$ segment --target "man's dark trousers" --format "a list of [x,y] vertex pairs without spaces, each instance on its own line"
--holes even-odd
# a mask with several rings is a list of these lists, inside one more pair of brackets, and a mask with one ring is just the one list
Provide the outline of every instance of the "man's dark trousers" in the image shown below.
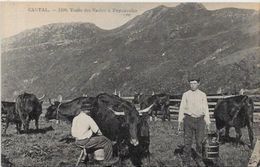
[[184,121],[183,119],[184,133],[184,146],[185,144],[184,151],[184,165],[188,166],[190,165],[191,153],[191,149],[193,140],[193,136],[195,136],[196,144],[196,150],[201,156],[202,152],[202,143],[205,136],[205,125],[204,116],[198,117],[199,118],[192,117],[189,115],[185,114]]
[[95,150],[103,148],[104,150],[105,157],[104,158],[105,161],[108,161],[112,159],[113,150],[112,146],[112,142],[109,139],[102,135],[98,136],[94,136],[90,138],[88,138],[81,140],[76,140],[76,145],[83,146],[85,146],[86,149],[95,149]]

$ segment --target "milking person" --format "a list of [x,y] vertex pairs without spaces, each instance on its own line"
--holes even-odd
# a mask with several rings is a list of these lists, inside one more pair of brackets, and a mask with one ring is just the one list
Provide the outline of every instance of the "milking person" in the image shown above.
[[80,113],[73,119],[71,131],[72,136],[76,138],[76,145],[83,146],[87,149],[92,149],[96,150],[100,149],[104,149],[104,160],[98,162],[101,164],[107,165],[111,165],[117,162],[119,158],[112,158],[113,150],[112,143],[109,139],[102,135],[102,134],[98,126],[94,120],[88,115],[90,112],[91,106],[84,106],[84,110],[83,108]]
[[184,166],[190,166],[191,153],[191,149],[193,141],[193,137],[195,136],[196,144],[196,148],[197,154],[198,152],[201,157],[202,153],[202,144],[203,140],[205,137],[205,125],[208,131],[209,130],[210,122],[209,112],[206,94],[200,90],[198,88],[200,84],[200,79],[198,78],[190,78],[189,81],[190,86],[190,90],[186,92],[183,94],[180,106],[178,121],[178,130],[179,132],[183,125],[184,135],[184,149],[183,162]]

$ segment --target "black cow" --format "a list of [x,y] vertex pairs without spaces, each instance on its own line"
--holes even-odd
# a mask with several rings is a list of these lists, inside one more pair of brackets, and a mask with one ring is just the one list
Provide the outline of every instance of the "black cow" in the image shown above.
[[252,99],[245,95],[239,95],[241,96],[236,96],[227,98],[219,101],[215,107],[214,111],[214,115],[216,122],[216,127],[218,131],[225,127],[225,137],[229,137],[229,131],[230,127],[234,127],[236,132],[236,139],[237,143],[239,142],[242,135],[241,131],[241,127],[242,128],[246,126],[248,127],[249,138],[250,140],[251,146],[253,149],[253,129],[252,131],[253,125],[253,120],[254,104]]
[[6,134],[7,129],[9,125],[9,123],[14,123],[16,125],[17,133],[18,134],[20,134],[21,130],[21,124],[22,124],[21,120],[19,116],[20,115],[16,113],[15,108],[15,102],[11,102],[3,101],[1,103],[1,114],[2,122],[5,122],[6,126],[5,124],[4,132],[2,133]]
[[40,115],[41,115],[42,111],[42,105],[43,101],[39,101],[42,99],[38,99],[34,94],[30,94],[25,92],[17,97],[16,102],[15,109],[16,107],[16,112],[19,116],[22,122],[25,132],[27,133],[29,129],[29,126],[30,120],[35,120],[35,124],[37,131],[39,128],[38,123]]
[[151,95],[151,96],[138,93],[136,93],[132,102],[135,104],[140,104],[140,108],[141,110],[146,108],[154,104],[151,110],[151,115],[153,118],[153,120],[155,116],[156,118],[158,114],[158,111],[161,111],[163,116],[162,119],[164,122],[166,118],[167,119],[170,121],[170,110],[169,112],[170,100],[169,95],[163,93],[159,94]]
[[149,131],[149,126],[147,120],[147,116],[145,116],[146,112],[141,111],[143,115],[140,117],[138,112],[133,104],[115,95],[110,95],[106,93],[102,93],[97,96],[97,104],[94,110],[90,111],[93,118],[97,123],[101,130],[103,134],[111,140],[116,142],[117,144],[115,148],[119,151],[124,150],[125,147],[129,148],[129,155],[131,160],[133,164],[138,166],[141,165],[141,159],[144,157],[149,156],[149,146],[150,142]]
[[95,97],[79,97],[71,101],[63,103],[56,101],[53,104],[49,98],[50,105],[47,109],[47,111],[45,115],[45,119],[48,120],[46,121],[54,119],[59,120],[63,120],[71,123],[73,119],[80,111],[85,106],[89,105],[94,106],[96,99]]

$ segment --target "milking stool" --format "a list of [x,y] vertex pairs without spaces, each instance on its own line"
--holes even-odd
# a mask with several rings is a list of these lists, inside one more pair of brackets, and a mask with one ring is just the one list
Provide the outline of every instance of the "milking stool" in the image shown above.
[[76,165],[76,167],[78,167],[79,163],[81,162],[85,162],[86,157],[88,156],[85,146],[78,146],[82,149],[80,155],[78,158]]
[[[80,147],[82,149],[79,157],[76,164],[76,167],[78,166],[80,162],[89,163],[93,163],[93,159],[95,163],[95,161],[99,161],[100,162],[104,160],[104,149],[97,149],[95,150],[91,149],[87,149],[83,146],[77,146]],[[89,160],[89,156],[93,158],[91,158]]]

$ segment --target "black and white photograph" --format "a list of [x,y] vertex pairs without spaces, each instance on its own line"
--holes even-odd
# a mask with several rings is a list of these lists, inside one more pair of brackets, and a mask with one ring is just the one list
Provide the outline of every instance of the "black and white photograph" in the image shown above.
[[0,1],[1,81],[1,167],[8,167],[171,167],[260,167],[260,10],[260,2],[162,2],[158,1],[142,2],[97,2],[72,2]]

